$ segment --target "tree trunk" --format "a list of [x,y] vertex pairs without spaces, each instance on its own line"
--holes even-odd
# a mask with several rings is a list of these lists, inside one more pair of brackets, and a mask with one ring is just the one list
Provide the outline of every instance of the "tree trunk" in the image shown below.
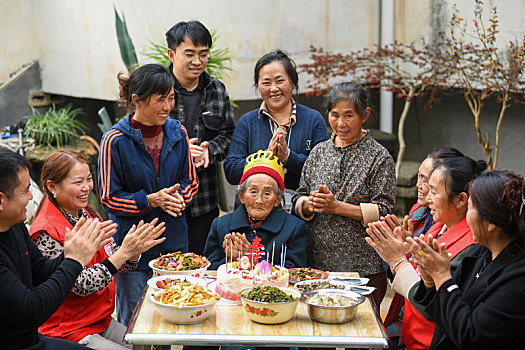
[[495,152],[494,157],[493,168],[497,168],[499,150],[500,134],[500,130],[503,118],[507,108],[508,108],[509,94],[506,90],[502,101],[502,106],[500,112],[496,128],[496,135],[495,148],[494,146]]
[[474,118],[475,126],[476,133],[478,137],[478,141],[482,147],[485,156],[487,161],[488,169],[492,170],[493,166],[492,155],[491,156],[492,150],[490,146],[490,142],[488,134],[486,141],[481,132],[480,119],[481,112],[484,102],[483,97],[477,97],[472,94],[470,90],[464,92],[464,97],[468,104],[472,114]]
[[398,126],[398,132],[397,132],[399,148],[397,155],[395,170],[396,174],[396,180],[399,178],[400,170],[404,155],[406,146],[404,135],[404,127],[412,101],[414,97],[414,89],[410,88],[409,92],[407,95],[402,113],[401,113]]

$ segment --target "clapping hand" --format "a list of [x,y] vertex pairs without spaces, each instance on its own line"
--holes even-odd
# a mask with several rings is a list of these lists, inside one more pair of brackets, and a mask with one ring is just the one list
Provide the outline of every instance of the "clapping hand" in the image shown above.
[[165,188],[155,193],[147,195],[148,202],[151,207],[159,207],[165,211],[165,212],[174,217],[181,216],[182,212],[185,208],[185,204],[184,199],[178,191],[180,187],[179,183],[167,188]]
[[[234,259],[236,255],[240,258],[240,252],[249,252],[250,243],[247,239],[244,233],[242,234],[235,232],[226,234],[223,243],[223,247],[225,250],[225,254],[227,259],[232,260]],[[233,251],[233,258],[230,256]]]
[[118,224],[113,222],[112,220],[106,220],[101,223],[101,231],[104,235],[109,236],[109,237],[114,235],[117,231]]
[[86,219],[82,217],[77,223],[72,230],[66,228],[64,247],[64,254],[65,258],[69,258],[77,261],[84,267],[91,261],[94,255],[99,249],[113,241],[111,234],[111,230],[101,230],[101,222],[97,219]]
[[390,229],[396,233],[400,239],[404,242],[407,237],[412,237],[414,230],[412,220],[409,219],[408,215],[405,216],[403,220],[403,224],[400,223],[396,215],[390,214],[383,217],[381,217],[380,220],[386,223]]
[[450,267],[450,255],[447,251],[445,243],[440,244],[430,235],[428,235],[426,243],[423,236],[414,238],[408,237],[404,244],[406,249],[411,252],[412,256],[410,260],[412,263],[416,264],[423,280],[427,284],[435,283],[436,289],[438,289],[443,283],[451,278]]
[[161,243],[166,239],[165,237],[159,238],[166,229],[164,221],[157,225],[159,219],[156,218],[149,223],[145,223],[142,219],[137,225],[133,225],[126,235],[119,250],[124,254],[127,260],[137,260],[140,254],[148,250],[154,246]]
[[337,208],[339,201],[335,197],[333,193],[328,189],[326,185],[320,185],[318,190],[312,197],[312,201],[313,211],[317,213],[336,213]]
[[286,132],[282,128],[278,128],[270,141],[268,146],[268,150],[272,152],[274,156],[277,156],[281,162],[285,163],[288,159],[288,152],[289,152],[287,143],[285,138]]
[[303,201],[301,209],[302,213],[307,216],[312,215],[314,212],[313,199],[318,190],[313,190],[315,191],[311,191],[309,196],[308,196],[306,200]]
[[197,145],[198,138],[189,139],[189,144],[190,152],[194,162],[196,168],[202,167],[207,168],[209,164],[209,142],[207,141],[202,142],[200,145]]
[[[405,250],[403,245],[404,239],[400,234],[395,232],[389,224],[385,221],[377,221],[369,224],[366,230],[367,234],[371,237],[365,237],[366,241],[381,257],[384,260],[392,267],[398,262],[405,258]],[[390,221],[391,224],[394,221]]]

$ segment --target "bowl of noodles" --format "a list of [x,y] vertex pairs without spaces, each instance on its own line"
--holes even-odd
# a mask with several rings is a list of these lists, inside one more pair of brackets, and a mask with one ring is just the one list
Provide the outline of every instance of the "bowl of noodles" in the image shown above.
[[166,322],[176,324],[195,324],[205,321],[213,312],[216,304],[220,299],[219,295],[212,291],[207,289],[200,284],[191,284],[187,286],[173,286],[167,287],[150,295],[150,299],[155,305],[157,311]]
[[207,269],[211,264],[206,257],[189,252],[185,253],[180,252],[180,251],[163,255],[156,259],[151,260],[148,265],[152,269],[155,276],[168,275],[185,275],[199,278],[203,278]]

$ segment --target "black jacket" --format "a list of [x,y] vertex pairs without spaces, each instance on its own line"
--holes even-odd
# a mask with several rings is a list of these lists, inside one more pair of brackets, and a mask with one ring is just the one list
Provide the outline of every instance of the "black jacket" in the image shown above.
[[71,259],[65,259],[62,255],[52,261],[44,257],[32,241],[24,224],[17,224],[5,232],[0,232],[0,348],[5,349],[23,348],[31,346],[38,348],[39,341],[37,329],[43,323],[56,311],[66,298],[82,268],[81,264]]
[[[264,252],[268,253],[275,265],[281,264],[280,258],[282,246],[287,244],[285,263],[285,268],[302,267],[306,266],[306,257],[307,227],[304,221],[284,211],[281,206],[273,209],[261,225],[257,227],[252,227],[249,222],[246,209],[244,205],[240,205],[235,211],[214,220],[211,227],[204,250],[204,255],[208,258],[211,263],[210,269],[216,270],[221,264],[225,263],[225,252],[222,246],[226,234],[234,232],[244,233],[249,242],[252,242],[256,235],[261,238],[261,243],[265,248]],[[267,259],[265,254],[261,259]]]
[[[195,196],[191,206],[187,207],[186,212],[190,211],[193,217],[197,217],[209,213],[218,206],[219,196],[216,164],[224,159],[227,155],[235,125],[234,115],[230,103],[229,96],[223,83],[204,71],[200,77],[203,90],[202,100],[195,119],[191,122],[192,130],[188,130],[188,134],[199,139],[198,144],[204,141],[209,141],[209,157],[210,163],[207,168],[201,167],[196,169],[199,180],[199,191]],[[181,87],[177,80],[174,87],[175,95],[175,106],[170,113],[170,118],[179,120],[184,126],[188,126],[187,119],[182,98],[180,93]],[[168,68],[174,79],[173,70],[173,63]]]
[[436,327],[430,349],[525,349],[525,336],[522,332],[525,324],[525,248],[512,241],[492,262],[490,250],[480,245],[475,246],[456,271],[452,279],[444,283],[436,293],[435,287],[427,290],[421,282],[416,294],[416,301],[426,306],[427,311],[436,323]]

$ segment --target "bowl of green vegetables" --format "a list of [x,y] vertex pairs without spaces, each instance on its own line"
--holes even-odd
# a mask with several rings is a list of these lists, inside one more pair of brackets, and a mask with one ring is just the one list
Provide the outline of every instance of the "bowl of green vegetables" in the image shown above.
[[249,315],[252,321],[265,324],[278,324],[286,322],[293,318],[299,300],[301,296],[300,292],[294,289],[285,287],[265,286],[257,286],[257,287],[246,289],[241,291],[240,295],[242,302],[244,312]]

